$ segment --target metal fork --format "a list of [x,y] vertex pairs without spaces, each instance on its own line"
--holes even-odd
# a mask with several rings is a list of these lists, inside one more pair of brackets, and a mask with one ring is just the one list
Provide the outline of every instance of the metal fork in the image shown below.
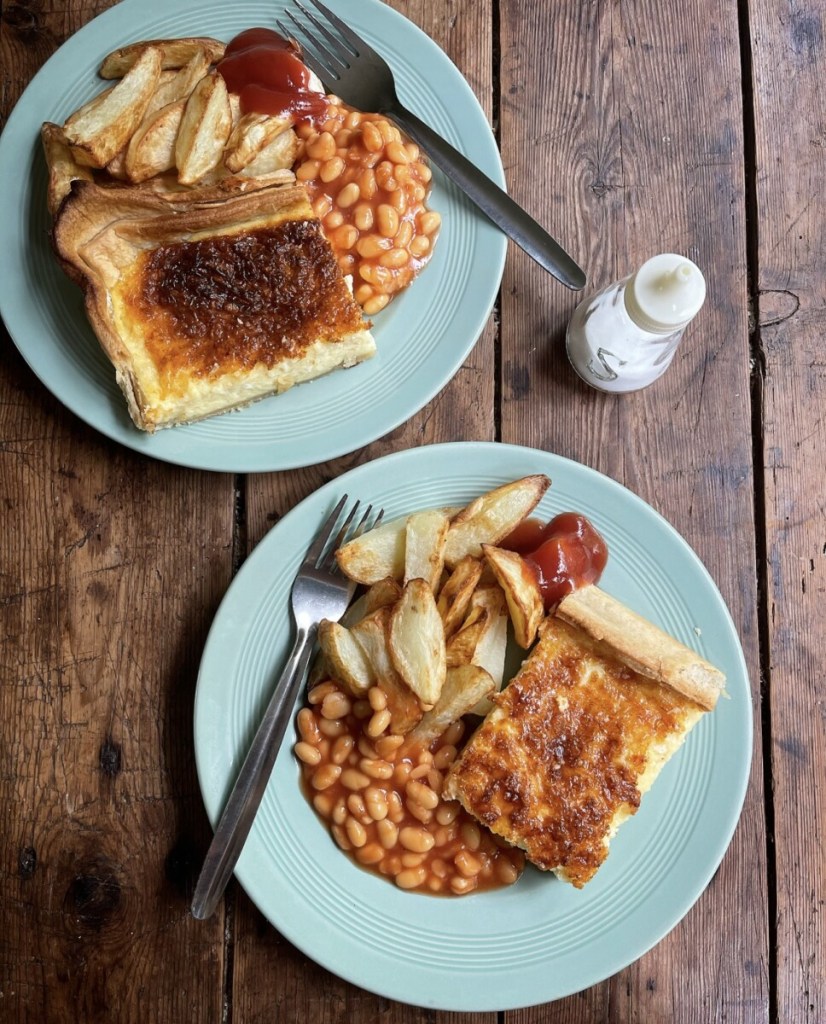
[[[334,557],[336,549],[346,542],[359,502],[355,502],[338,531],[332,544],[328,543],[349,498],[344,495],[326,520],[307,551],[291,589],[291,608],[296,630],[295,642],[226,804],[205,859],[192,902],[192,915],[198,919],[208,918],[214,911],[226,887],[248,835],[270,776],[308,666],[319,624],[322,619],[339,621],[354,594],[355,584],[340,574]],[[360,535],[368,526],[372,512],[371,504],[364,513],[351,536]],[[378,525],[384,513],[380,509],[370,527]]]
[[[402,105],[397,97],[393,73],[383,58],[319,0],[308,0],[326,20],[326,25],[298,0],[292,0],[307,21],[300,21],[289,9],[284,12],[300,32],[300,41],[310,43],[312,52],[304,45],[303,58],[308,67],[321,79],[326,89],[357,109],[389,115],[507,236],[512,239],[542,267],[570,289],[584,288],[586,280],[583,270],[547,232],[501,189],[467,159],[426,124]],[[286,37],[295,36],[294,28],[286,26],[276,19],[277,26]],[[315,27],[315,34],[306,22]]]

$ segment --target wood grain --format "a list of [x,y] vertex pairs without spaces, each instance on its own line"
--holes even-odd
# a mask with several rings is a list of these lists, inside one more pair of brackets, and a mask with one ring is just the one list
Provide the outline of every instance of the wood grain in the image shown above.
[[[736,11],[731,5],[707,0],[697,9],[678,4],[502,5],[501,86],[501,143],[515,196],[585,261],[593,290],[632,271],[648,257],[664,250],[686,253],[708,272],[709,301],[686,336],[668,373],[649,390],[626,396],[604,396],[581,384],[566,363],[563,329],[578,298],[564,291],[520,253],[513,253],[506,269],[502,302],[502,440],[524,443],[577,459],[621,481],[663,513],[691,543],[719,582],[744,642],[753,680],[759,680],[753,524],[741,106]],[[523,1024],[596,1020],[625,1021],[673,1019],[675,1005],[681,1020],[766,1021],[769,983],[759,729],[749,796],[735,839],[711,886],[681,925],[638,963],[580,996],[505,1018]],[[754,892],[755,913],[744,920],[738,904],[744,891]]]
[[750,5],[756,163],[756,208],[760,213],[756,236],[758,319],[756,359],[761,375],[765,501],[767,628],[776,896],[777,1019],[812,1024],[826,1019],[826,928],[823,921],[826,866],[822,824],[826,816],[826,688],[824,684],[823,606],[826,589],[826,512],[822,468],[826,439],[826,359],[823,340],[826,333],[826,227],[823,214],[826,131],[823,65],[826,54],[826,13],[821,2],[790,4],[768,0]]

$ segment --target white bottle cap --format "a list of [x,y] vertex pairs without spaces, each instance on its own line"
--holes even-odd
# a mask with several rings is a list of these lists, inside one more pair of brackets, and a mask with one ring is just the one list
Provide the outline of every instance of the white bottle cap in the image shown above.
[[699,268],[690,260],[677,254],[661,254],[650,259],[639,269],[629,282],[625,291],[625,305],[629,316],[642,330],[659,334],[670,334],[686,326],[702,307],[706,294],[705,280]]

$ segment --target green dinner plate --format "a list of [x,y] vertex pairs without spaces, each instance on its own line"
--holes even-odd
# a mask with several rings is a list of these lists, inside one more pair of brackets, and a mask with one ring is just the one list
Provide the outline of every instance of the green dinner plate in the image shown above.
[[699,723],[612,843],[610,856],[593,881],[580,891],[530,867],[513,887],[456,899],[402,892],[386,880],[359,868],[336,847],[299,788],[299,770],[288,736],[237,868],[236,876],[261,911],[284,936],[320,964],[357,985],[396,1000],[447,1010],[500,1010],[546,1002],[589,987],[633,962],[670,931],[700,896],[720,862],[732,836],[744,798],[751,755],[751,715],[748,677],[736,631],[716,586],[692,549],[660,515],[621,485],[584,466],[541,451],[490,443],[434,445],[403,452],[363,465],[321,488],[282,519],[248,558],[223,600],[207,640],[198,681],[194,717],[197,769],[207,812],[214,825],[291,643],[288,599],[291,583],[310,540],[342,493],[383,506],[388,519],[425,507],[462,504],[486,490],[527,474],[545,472],[554,482],[537,511],[545,518],[568,509],[586,514],[606,538],[611,553],[601,586],[723,669],[729,697]]
[[[272,24],[286,0],[174,0],[124,0],[74,34],[41,69],[18,102],[0,139],[0,249],[3,253],[3,272],[0,276],[0,312],[20,352],[47,388],[74,413],[107,436],[148,456],[190,467],[233,472],[274,471],[317,463],[356,449],[389,432],[421,409],[456,373],[480,335],[500,284],[506,248],[505,238],[438,171],[434,172],[431,206],[442,213],[443,224],[433,258],[418,280],[374,319],[378,355],[360,366],[337,372],[237,412],[149,435],[134,428],[113,373],[85,317],[80,290],[69,282],[56,263],[49,242],[50,221],[45,203],[46,171],[38,134],[43,120],[61,121],[103,87],[95,72],[110,50],[137,39],[209,34],[227,40],[246,27]],[[395,71],[400,99],[502,186],[502,165],[490,127],[469,85],[443,52],[412,23],[377,0],[330,0],[330,5],[385,56]]]

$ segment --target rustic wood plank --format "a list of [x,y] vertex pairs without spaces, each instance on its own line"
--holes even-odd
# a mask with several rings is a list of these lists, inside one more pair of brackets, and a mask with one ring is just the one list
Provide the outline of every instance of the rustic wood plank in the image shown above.
[[[741,91],[736,7],[713,0],[688,8],[677,3],[535,5],[523,0],[502,4],[501,145],[514,194],[585,262],[592,290],[624,275],[658,251],[679,251],[695,259],[709,274],[709,302],[687,335],[668,374],[651,389],[630,396],[606,397],[582,385],[567,364],[563,332],[578,298],[564,291],[520,253],[511,254],[502,291],[502,438],[550,450],[600,469],[633,489],[673,522],[699,553],[719,583],[744,640],[757,700],[758,665],[751,458]],[[711,887],[679,927],[636,964],[588,992],[536,1010],[506,1015],[506,1020],[524,1024],[600,1020],[766,1020],[768,1009],[766,895],[759,720],[750,792],[737,835]],[[746,892],[753,912],[740,910]]]
[[[461,1018],[463,1024],[494,1024],[495,1014],[437,1014],[372,996],[322,970],[284,941],[241,893],[235,909],[234,954],[232,997],[234,1019],[244,1021],[271,1020],[274,1005],[278,1007],[278,1021],[311,1020],[320,1024],[348,1021],[382,1020],[383,1024],[412,1024],[425,1021],[452,1024]],[[294,472],[249,477],[246,493],[248,542],[250,550],[278,518],[322,484],[355,466],[390,452],[441,441],[491,439],[494,435],[494,324],[492,319],[459,373],[431,403],[404,425],[366,448],[329,463]],[[424,0],[394,0],[391,5],[425,30],[448,54],[466,76],[487,113],[491,116],[491,0],[475,0],[434,5]]]
[[[196,672],[209,621],[230,578],[233,492],[230,478],[181,471],[122,450],[64,411],[34,378],[3,330],[0,375],[0,499],[4,512],[0,543],[0,632],[3,652],[0,691],[0,879],[0,1018],[11,1021],[218,1021],[222,1011],[222,921],[194,922],[188,912],[188,897],[210,834],[195,777],[191,719]],[[23,86],[59,43],[107,4],[4,4],[0,32],[3,73],[2,117],[6,117]]]
[[766,573],[771,759],[776,890],[777,1020],[800,1024],[826,1020],[826,975],[824,971],[826,859],[821,822],[826,818],[826,756],[823,607],[826,586],[826,509],[821,470],[826,443],[826,363],[824,359],[826,244],[823,207],[826,95],[823,88],[826,22],[823,4],[813,0],[792,5],[774,0],[749,3],[755,122],[757,238],[758,346],[756,353],[762,387]]

